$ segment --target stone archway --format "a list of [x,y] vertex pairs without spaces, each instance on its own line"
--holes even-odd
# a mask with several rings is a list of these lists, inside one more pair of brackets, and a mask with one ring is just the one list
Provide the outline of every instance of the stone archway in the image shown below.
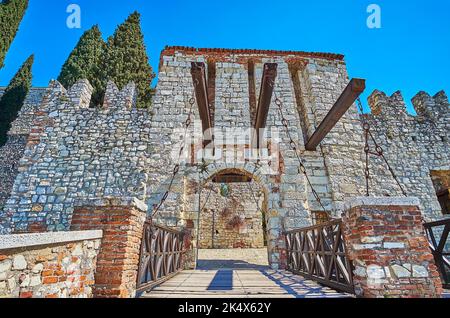
[[[262,245],[267,252],[265,253],[271,268],[279,268],[279,248],[277,239],[274,235],[274,227],[281,228],[282,218],[269,209],[271,200],[277,200],[277,194],[269,196],[269,185],[265,177],[255,170],[251,163],[243,167],[229,168],[218,165],[204,177],[200,183],[195,179],[185,178],[184,193],[183,223],[191,230],[192,238],[192,252],[189,257],[190,268],[194,268],[197,260],[198,248],[212,248],[213,236],[217,235],[214,242],[216,247],[243,248],[249,248]],[[221,176],[242,178],[242,181],[251,181],[255,197],[260,205],[258,213],[253,209],[253,217],[246,218],[244,211],[246,206],[256,206],[248,199],[251,195],[248,185],[235,186],[240,182],[232,182],[231,191],[246,190],[247,203],[231,202],[226,206],[224,204],[226,200],[221,196],[220,191],[221,182],[216,180],[217,176]],[[222,221],[220,226],[212,229],[212,219],[205,225],[205,218],[201,219],[203,214],[213,215],[211,209],[215,209],[217,223],[221,217]],[[216,200],[221,200],[222,206],[213,208],[205,199],[210,191],[215,191]],[[260,233],[260,237],[253,240],[250,235]],[[233,203],[236,210],[224,211],[225,207],[233,207]],[[257,216],[259,217],[260,227],[258,231]],[[223,240],[224,234],[228,235],[228,239]],[[215,189],[210,189],[210,185]]]
[[268,196],[267,189],[258,177],[244,169],[226,168],[214,172],[202,183],[203,195],[201,202],[202,209],[198,217],[197,247],[202,252],[197,254],[197,261],[203,258],[203,262],[197,263],[201,268],[206,263],[204,258],[208,259],[207,263],[217,266],[246,267],[259,267],[269,264],[269,256],[270,250],[267,241],[268,234],[267,229],[267,216]]
[[263,186],[252,177],[242,172],[235,169],[228,169],[217,173],[203,185],[204,194],[200,201],[203,208],[200,214],[199,223],[198,247],[204,249],[260,248],[263,248],[267,246],[266,220],[265,216],[267,212],[267,194]]

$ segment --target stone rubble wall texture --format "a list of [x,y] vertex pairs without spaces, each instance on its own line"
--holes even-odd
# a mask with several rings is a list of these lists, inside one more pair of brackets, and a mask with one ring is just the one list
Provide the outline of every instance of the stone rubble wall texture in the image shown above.
[[96,269],[97,256],[100,246],[100,239],[35,247],[8,250],[0,250],[0,297],[27,298],[89,298],[93,297],[94,274]]
[[[372,110],[372,114],[368,115],[368,120],[374,131],[375,137],[384,151],[388,160],[400,181],[404,185],[408,196],[417,197],[421,202],[421,208],[427,221],[435,220],[442,217],[442,210],[436,194],[437,190],[433,183],[432,175],[442,174],[448,178],[450,174],[450,112],[448,98],[442,91],[432,97],[423,91],[419,93],[411,100],[418,116],[413,116],[407,112],[404,100],[400,92],[396,92],[391,97],[380,91],[375,91],[369,98],[369,104]],[[399,187],[395,184],[385,165],[380,158],[371,157],[371,170],[373,174],[371,182],[372,195],[385,196],[395,196],[401,195]]]
[[[51,231],[68,229],[74,208],[83,205],[85,201],[111,197],[120,198],[136,197],[146,202],[150,213],[168,189],[180,144],[179,140],[190,109],[189,101],[194,91],[191,73],[191,62],[203,62],[215,70],[206,74],[215,74],[215,86],[213,110],[215,126],[224,134],[226,128],[250,128],[253,109],[248,67],[253,64],[256,100],[259,96],[264,63],[277,63],[279,68],[274,90],[283,103],[283,112],[312,182],[326,209],[335,217],[340,217],[345,199],[365,194],[364,165],[364,143],[360,117],[355,106],[348,111],[316,151],[305,151],[305,142],[326,115],[349,82],[345,63],[342,55],[315,53],[241,50],[197,49],[178,47],[168,47],[162,52],[156,92],[151,111],[134,109],[133,105],[136,94],[134,86],[130,84],[121,91],[109,82],[104,107],[100,109],[88,109],[92,87],[85,81],[80,81],[67,91],[55,81],[50,85],[40,109],[36,111],[24,154],[18,166],[19,172],[0,220],[0,233],[29,231],[30,227],[43,228]],[[289,141],[273,99],[267,121],[267,129],[279,128],[281,141],[278,153],[280,158],[276,175],[268,175],[259,170],[251,177],[263,186],[266,197],[266,234],[271,266],[275,268],[282,266],[286,257],[283,231],[311,224],[311,212],[321,210],[313,195],[305,177],[298,171],[299,165],[294,152],[289,148]],[[436,141],[433,133],[419,127],[434,127],[428,118],[422,123],[413,124],[414,132],[421,131],[417,139],[426,150],[418,152],[404,137],[394,137],[403,140],[402,149],[389,142],[386,151],[390,159],[394,160],[399,176],[403,170],[406,174],[403,178],[409,195],[421,197],[425,217],[438,215],[437,199],[433,195],[432,181],[424,166],[443,170],[448,164],[448,129],[444,131],[447,143]],[[198,195],[192,196],[190,187],[199,181],[199,171],[195,165],[182,164],[166,202],[154,220],[170,226],[191,228],[193,239],[198,235]],[[232,168],[250,176],[256,170],[252,162],[238,164],[218,162],[209,166],[202,179],[207,180],[225,169]],[[374,184],[377,194],[393,187],[384,170],[374,167],[377,180]],[[201,144],[201,129],[193,124],[187,133],[194,138],[194,149],[199,149]],[[440,131],[449,124],[442,119],[434,120]],[[200,121],[198,106],[194,105],[192,120]],[[384,118],[380,129],[390,129],[389,119]],[[407,125],[421,120],[406,115]],[[397,124],[391,126],[405,130],[402,121],[395,119]],[[442,93],[438,99],[443,110],[446,99]],[[378,99],[380,107],[390,101]],[[383,138],[385,132],[381,130],[375,133]],[[375,113],[372,120],[380,120]],[[226,150],[233,155],[235,150]],[[399,136],[407,136],[405,131]]]
[[373,199],[373,205],[368,204],[356,205],[345,211],[343,217],[344,233],[348,255],[354,266],[354,278],[355,291],[358,296],[369,298],[415,297],[420,298],[426,297],[431,298],[439,297],[442,293],[442,284],[429,245],[422,223],[424,219],[418,206],[398,205],[378,205],[377,201]]
[[68,230],[75,205],[82,206],[86,201],[111,197],[145,199],[147,177],[145,171],[147,164],[150,125],[148,111],[131,108],[137,91],[131,83],[119,92],[113,83],[109,83],[104,108],[96,109],[88,108],[92,87],[87,81],[79,81],[68,92],[57,82],[52,82],[41,107],[35,114],[32,131],[28,138],[25,153],[18,166],[19,173],[15,181],[11,195],[5,205],[0,224],[3,232],[27,232],[34,225],[49,231]]
[[[22,108],[18,115],[18,117],[12,124],[12,126],[8,134],[8,139],[6,144],[0,148],[0,211],[1,211],[10,194],[16,177],[18,173],[18,163],[24,153],[27,137],[30,133],[34,116],[34,112],[38,109],[46,89],[44,88],[31,88],[25,100]],[[0,99],[5,89],[0,88]]]
[[224,196],[220,194],[221,184],[210,182],[204,187],[201,207],[205,206],[200,216],[199,241],[199,248],[203,249],[254,248],[264,248],[264,210],[264,194],[260,187],[255,183],[232,183],[228,185],[230,190],[229,196]]

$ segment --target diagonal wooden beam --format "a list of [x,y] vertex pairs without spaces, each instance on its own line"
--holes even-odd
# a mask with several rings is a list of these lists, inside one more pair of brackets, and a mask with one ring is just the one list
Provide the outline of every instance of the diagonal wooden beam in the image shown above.
[[[201,62],[192,62],[191,72],[194,85],[196,98],[199,109],[199,112],[202,123],[202,128],[204,133],[208,130],[212,128],[212,125],[210,112],[207,86],[205,64]],[[213,137],[211,136],[207,136],[206,138]]]
[[365,79],[352,79],[327,115],[311,137],[309,139],[305,147],[308,151],[315,151],[317,147],[334,127],[362,93],[365,89]]
[[260,134],[260,129],[265,128],[267,120],[268,113],[270,106],[273,94],[274,89],[274,85],[277,74],[277,63],[266,63],[264,66],[263,77],[262,77],[260,93],[254,127],[257,135],[257,145],[259,148]]

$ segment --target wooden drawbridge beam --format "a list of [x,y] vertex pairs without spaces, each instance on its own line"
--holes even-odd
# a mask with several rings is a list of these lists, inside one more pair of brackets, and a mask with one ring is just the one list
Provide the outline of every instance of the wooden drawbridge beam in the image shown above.
[[277,69],[278,65],[275,63],[265,63],[264,68],[263,75],[261,83],[260,93],[254,127],[257,135],[257,146],[260,147],[260,129],[265,129],[266,125],[268,114],[274,90],[274,86],[275,80],[277,76]]
[[336,102],[319,126],[313,134],[309,139],[305,146],[306,150],[311,151],[315,151],[317,147],[335,126],[357,99],[364,91],[366,86],[364,79],[352,79],[341,95]]
[[[202,128],[204,133],[209,130],[211,133],[212,124],[209,103],[207,86],[206,73],[206,68],[204,63],[198,62],[193,62],[192,65],[191,72],[194,85],[196,98],[199,110],[200,118],[202,122]],[[205,139],[213,137],[211,136],[206,136]]]

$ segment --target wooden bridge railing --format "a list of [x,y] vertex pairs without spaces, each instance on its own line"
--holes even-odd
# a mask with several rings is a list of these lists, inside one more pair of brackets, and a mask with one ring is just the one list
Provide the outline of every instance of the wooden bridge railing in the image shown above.
[[336,220],[310,227],[286,232],[287,256],[287,266],[289,271],[298,274],[327,286],[343,292],[354,293],[352,265],[347,255],[345,247],[341,220]]
[[184,241],[184,233],[170,228],[154,224],[148,220],[144,226],[142,242],[141,247],[137,286],[137,292],[148,291],[179,273],[183,269]]
[[430,242],[430,246],[435,260],[436,265],[440,273],[444,288],[450,288],[450,241],[449,237],[450,225],[450,219],[445,219],[447,220],[443,220],[424,224],[425,229],[427,233],[428,238]]

